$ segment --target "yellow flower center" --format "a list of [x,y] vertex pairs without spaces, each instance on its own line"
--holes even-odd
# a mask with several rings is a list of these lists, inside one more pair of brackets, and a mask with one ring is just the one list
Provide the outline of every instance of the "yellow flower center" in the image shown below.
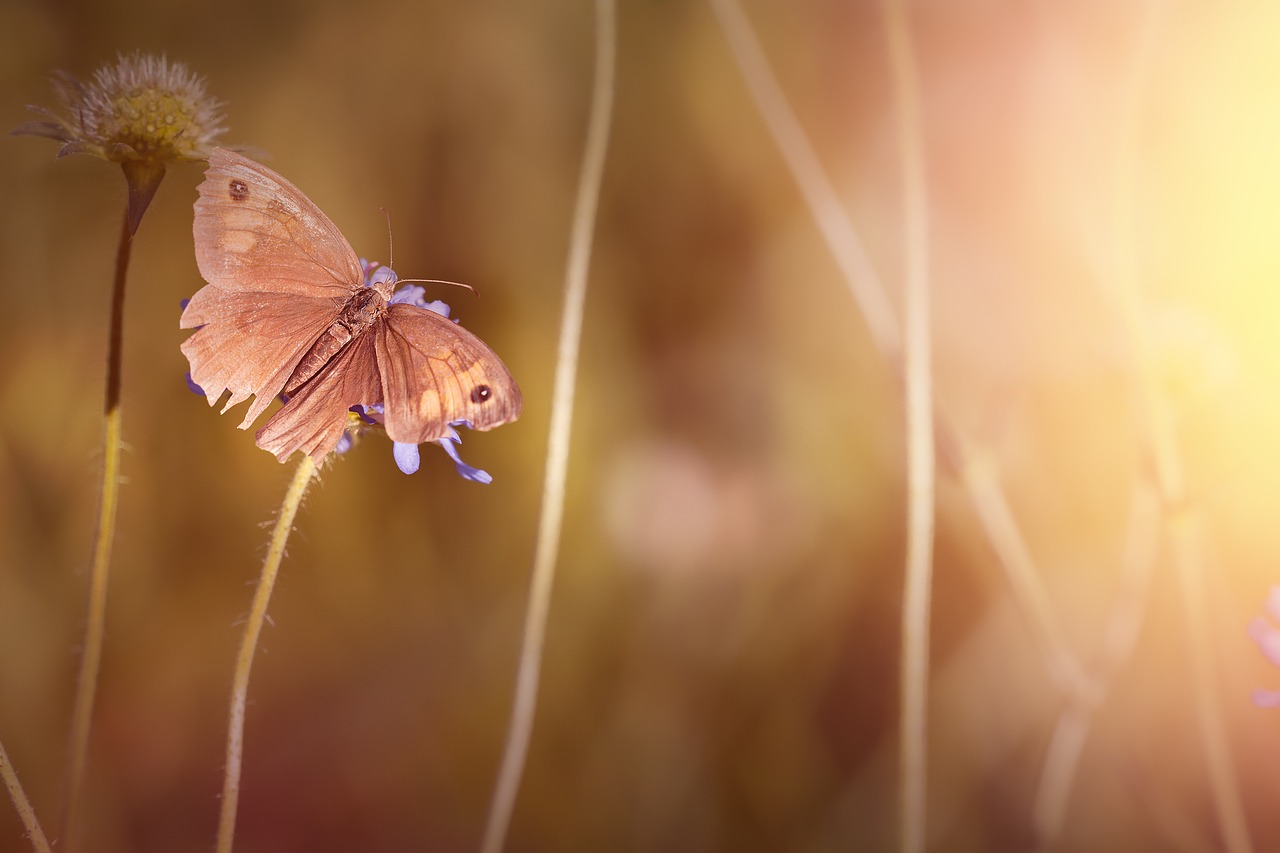
[[187,131],[198,121],[193,103],[187,98],[175,96],[172,92],[154,88],[139,88],[117,95],[111,102],[111,108],[103,120],[100,130],[103,136],[113,142],[126,144],[144,158],[176,156],[189,157],[195,155],[195,141]]

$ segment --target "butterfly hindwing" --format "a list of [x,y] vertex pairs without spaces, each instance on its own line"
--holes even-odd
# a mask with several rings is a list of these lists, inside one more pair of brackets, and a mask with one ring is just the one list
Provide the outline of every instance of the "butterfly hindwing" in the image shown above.
[[407,304],[390,304],[384,319],[375,325],[377,366],[381,378],[386,431],[393,441],[416,444],[445,437],[451,422],[467,419],[473,429],[486,430],[517,419],[522,405],[520,392],[507,368],[493,351],[473,334],[437,313]]
[[382,393],[377,374],[373,334],[364,334],[355,338],[294,394],[280,410],[276,412],[256,434],[256,442],[259,447],[272,453],[282,462],[298,450],[308,453],[317,463],[336,446],[347,424],[349,407],[356,405],[371,405],[380,401]]
[[282,389],[300,359],[330,324],[340,306],[334,307],[334,300],[292,296],[276,293],[230,293],[207,285],[195,294],[184,312],[181,324],[200,328],[180,346],[190,363],[192,380],[204,390],[211,406],[227,390],[232,391],[223,411],[243,401],[251,394],[257,395],[240,426],[245,429],[259,416]]

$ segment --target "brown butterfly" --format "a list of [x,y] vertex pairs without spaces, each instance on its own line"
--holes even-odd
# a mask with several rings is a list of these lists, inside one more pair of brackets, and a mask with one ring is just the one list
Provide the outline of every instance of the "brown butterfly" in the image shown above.
[[351,406],[382,406],[385,429],[392,441],[413,446],[452,435],[451,424],[462,423],[483,431],[517,419],[522,397],[509,371],[495,353],[477,337],[440,314],[412,304],[391,303],[397,277],[388,267],[377,268],[367,280],[360,260],[336,226],[299,189],[272,170],[231,151],[215,147],[195,204],[194,237],[197,264],[207,284],[186,305],[179,326],[198,330],[180,346],[190,363],[191,379],[203,389],[211,406],[227,391],[231,391],[223,411],[255,395],[240,428],[245,430],[282,392],[289,399],[256,433],[256,444],[283,461],[300,449],[318,462],[340,442]]

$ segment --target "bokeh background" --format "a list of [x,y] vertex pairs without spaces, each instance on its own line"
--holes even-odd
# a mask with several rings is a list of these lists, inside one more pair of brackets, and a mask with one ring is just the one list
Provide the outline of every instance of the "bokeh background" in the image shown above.
[[[755,108],[708,5],[622,2],[615,114],[591,272],[563,539],[536,731],[508,848],[514,851],[882,850],[894,844],[898,638],[905,505],[902,398]],[[27,122],[24,104],[54,104],[47,75],[61,67],[83,78],[124,50],[160,51],[200,72],[226,107],[227,142],[255,146],[331,216],[363,256],[386,260],[388,208],[400,275],[466,280],[481,293],[439,292],[505,360],[524,390],[523,419],[491,433],[464,435],[463,457],[496,477],[488,488],[460,480],[443,454],[429,449],[419,474],[402,476],[378,435],[326,470],[299,517],[252,682],[238,851],[467,850],[477,846],[505,735],[538,512],[563,274],[591,80],[591,2],[110,2],[9,0],[0,6],[0,124]],[[1153,22],[1142,3],[912,3],[926,116],[937,396],[1002,483],[1076,651],[1096,658],[1117,587],[1134,492],[1151,479],[1128,338],[1108,282],[1125,252],[1135,259],[1161,387],[1172,401],[1193,505],[1205,521],[1217,686],[1251,831],[1259,849],[1280,849],[1280,714],[1252,706],[1251,689],[1280,683],[1245,635],[1280,567],[1280,334],[1279,11],[1268,4],[1172,5]],[[172,168],[135,240],[126,319],[123,487],[88,792],[92,851],[203,851],[213,844],[232,660],[272,519],[291,473],[185,387],[178,302],[200,287],[189,230],[199,166]],[[125,190],[117,167],[85,156],[55,162],[50,141],[5,138],[0,176],[0,735],[49,831],[55,832],[96,498],[110,272]],[[1029,849],[1034,791],[1062,700],[962,490],[946,471],[938,484],[929,837],[938,851]],[[1206,850],[1220,847],[1193,709],[1185,616],[1162,544],[1137,645],[1098,713],[1081,761],[1061,850]],[[902,268],[898,146],[878,2],[746,3],[781,82],[894,297]],[[1116,189],[1127,179],[1135,192],[1134,230],[1116,243]],[[1154,38],[1139,101],[1128,94],[1142,28]],[[0,805],[0,850],[27,850],[15,813]],[[1129,175],[1117,174],[1117,150],[1130,131],[1139,156]]]

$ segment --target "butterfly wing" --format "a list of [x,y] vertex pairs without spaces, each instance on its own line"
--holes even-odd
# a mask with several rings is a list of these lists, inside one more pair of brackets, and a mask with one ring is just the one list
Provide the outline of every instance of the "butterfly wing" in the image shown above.
[[205,181],[200,185],[194,226],[197,260],[201,273],[209,283],[228,291],[274,292],[306,297],[335,297],[344,299],[364,282],[358,257],[332,221],[291,182],[264,166],[236,153],[218,147],[211,155]]
[[317,463],[336,446],[347,424],[349,408],[354,405],[371,405],[381,400],[382,390],[377,373],[374,335],[367,333],[358,336],[342,349],[278,411],[267,422],[256,434],[256,442],[259,447],[272,453],[282,462],[298,450],[308,453]]
[[240,428],[245,428],[255,420],[281,390],[298,362],[340,310],[327,301],[320,305],[298,304],[299,297],[288,297],[277,294],[245,293],[231,294],[210,285],[200,290],[188,305],[181,321],[184,327],[194,324],[203,326],[180,347],[190,362],[192,380],[204,390],[211,406],[228,389],[232,392],[223,411],[257,394]]
[[386,432],[393,441],[416,444],[445,437],[451,422],[467,419],[476,430],[486,430],[517,419],[523,402],[517,385],[500,358],[475,335],[437,313],[407,304],[391,304],[383,318],[375,326],[377,367],[381,378]]
[[298,362],[340,312],[349,296],[364,284],[358,257],[336,226],[298,188],[273,171],[237,153],[215,148],[196,204],[193,230],[198,267],[208,284],[194,295],[181,316],[180,327],[199,329],[181,346],[190,361],[192,377],[213,404],[227,389],[232,393],[223,411],[253,395],[257,396],[240,427],[251,424],[280,392]]

